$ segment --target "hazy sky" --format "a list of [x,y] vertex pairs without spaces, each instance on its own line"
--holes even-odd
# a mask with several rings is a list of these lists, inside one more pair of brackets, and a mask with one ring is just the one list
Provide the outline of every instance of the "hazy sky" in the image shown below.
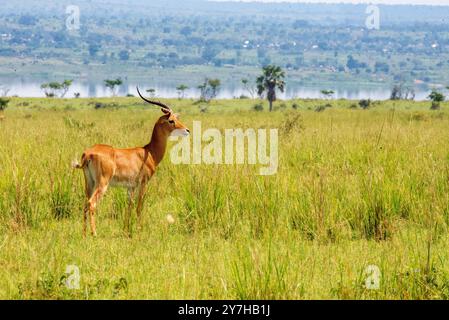
[[247,2],[251,1],[264,2],[299,2],[320,3],[324,2],[329,3],[353,3],[357,4],[362,3],[385,4],[416,4],[439,5],[449,5],[449,0],[232,0],[235,1],[243,1]]

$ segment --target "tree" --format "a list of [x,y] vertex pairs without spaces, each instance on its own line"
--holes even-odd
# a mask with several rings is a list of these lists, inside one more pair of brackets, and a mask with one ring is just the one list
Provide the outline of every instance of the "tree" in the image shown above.
[[188,88],[189,90],[189,87],[183,84],[180,85],[176,87],[176,88],[178,95],[178,99],[184,99],[185,95],[185,92]]
[[23,15],[18,19],[18,23],[22,25],[31,26],[35,26],[39,19],[32,15]]
[[204,82],[197,87],[200,91],[200,100],[207,101],[209,87],[208,86],[207,78]]
[[354,59],[352,55],[348,55],[347,59],[347,63],[346,65],[349,69],[353,69],[357,68],[358,64],[358,62]]
[[156,95],[156,90],[153,88],[149,88],[151,89],[147,89],[146,92],[148,92],[149,96],[152,98],[154,98]]
[[320,91],[322,95],[326,98],[330,98],[334,95],[334,91],[332,90],[322,90]]
[[263,68],[263,74],[256,79],[257,89],[258,95],[261,96],[266,90],[267,94],[267,99],[269,102],[269,111],[272,112],[272,105],[273,101],[276,101],[276,89],[278,89],[282,92],[284,92],[285,83],[284,79],[285,75],[284,71],[278,66],[272,65],[268,65]]
[[184,27],[180,30],[180,34],[184,35],[185,36],[190,36],[193,31],[193,30],[190,26],[186,26]]
[[67,80],[67,79],[60,83],[55,81],[47,83],[45,83],[41,85],[41,89],[43,90],[46,97],[55,97],[59,95],[62,99],[65,96],[73,82],[73,80]]
[[59,97],[63,98],[65,96],[73,82],[73,80],[64,80],[60,85],[60,87],[62,91],[61,96]]
[[59,90],[60,90],[60,84],[57,82],[52,82],[48,83],[45,83],[41,85],[41,89],[43,90],[46,97],[50,97],[51,98],[56,96],[56,92]]
[[92,57],[92,58],[96,56],[97,52],[100,50],[100,46],[99,45],[95,43],[91,43],[90,45],[89,43],[88,49],[90,57]]
[[115,96],[116,94],[116,90],[115,92],[116,87],[120,86],[123,82],[120,77],[116,79],[112,79],[114,80],[108,79],[104,80],[104,83],[107,88],[111,90],[112,96]]
[[244,77],[241,81],[245,90],[247,90],[250,95],[253,100],[255,95],[256,90],[251,84],[250,86],[249,80],[245,78]]
[[219,90],[220,90],[221,82],[219,79],[210,79],[209,81],[209,85],[211,88],[211,99],[215,98],[218,94]]
[[219,79],[210,79],[206,78],[204,82],[200,85],[197,87],[200,91],[200,100],[207,101],[207,102],[216,97],[220,88],[221,82]]
[[347,58],[347,62],[346,66],[350,69],[352,70],[353,69],[366,68],[367,66],[367,64],[362,62],[357,61],[352,55],[348,55]]
[[123,50],[119,52],[119,56],[120,60],[125,61],[129,60],[129,52],[127,50]]
[[207,45],[202,52],[201,57],[208,62],[209,62],[217,56],[220,51],[219,49],[210,45]]
[[10,90],[10,88],[2,87],[0,89],[0,96],[2,97],[6,97],[8,94]]
[[445,100],[445,96],[441,93],[435,90],[432,90],[428,97],[432,102],[431,108],[432,110],[436,110],[440,109],[440,103],[444,101]]
[[388,63],[378,61],[377,63],[376,61],[374,68],[376,73],[382,72],[384,73],[388,73],[389,71],[389,67]]
[[293,24],[293,28],[296,29],[300,29],[305,28],[309,26],[309,22],[306,20],[295,20]]
[[391,92],[390,99],[391,100],[400,100],[402,97],[402,85],[394,85]]
[[413,88],[408,87],[404,87],[404,86],[401,82],[401,84],[393,86],[390,97],[390,100],[399,100],[403,99],[408,100],[414,100],[415,96],[415,92]]

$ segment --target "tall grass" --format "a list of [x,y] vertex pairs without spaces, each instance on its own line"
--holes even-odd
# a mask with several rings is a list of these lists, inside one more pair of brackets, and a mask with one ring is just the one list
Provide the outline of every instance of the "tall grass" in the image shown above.
[[[127,199],[125,190],[110,189],[99,207],[97,224],[99,235],[97,239],[82,239],[83,178],[81,173],[70,168],[71,161],[80,157],[83,149],[97,143],[111,144],[117,147],[129,147],[147,144],[160,111],[144,105],[134,98],[96,99],[27,99],[13,98],[0,129],[0,298],[92,299],[97,298],[226,298],[247,299],[346,298],[369,299],[375,298],[410,299],[447,298],[449,267],[448,239],[449,209],[449,115],[446,104],[440,111],[430,111],[427,102],[382,102],[367,110],[352,109],[353,101],[338,100],[321,112],[313,111],[324,101],[306,100],[284,102],[286,107],[272,113],[254,111],[252,100],[214,100],[204,114],[189,100],[169,101],[189,127],[194,120],[202,120],[202,128],[279,128],[280,156],[278,174],[271,176],[258,176],[258,165],[172,165],[167,154],[150,184],[140,229],[133,223],[133,237],[128,239],[123,231]],[[81,269],[81,286],[80,290],[70,290],[64,284],[66,266],[74,264]],[[381,285],[377,291],[365,288],[366,269],[369,265],[377,265],[381,272]],[[97,101],[106,107],[94,109]],[[174,223],[166,220],[168,214],[174,217]]]

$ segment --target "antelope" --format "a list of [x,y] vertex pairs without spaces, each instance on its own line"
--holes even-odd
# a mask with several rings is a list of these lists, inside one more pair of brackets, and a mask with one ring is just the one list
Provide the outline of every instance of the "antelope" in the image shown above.
[[136,209],[138,221],[140,220],[144,196],[147,189],[148,182],[154,174],[166,151],[168,136],[187,136],[191,133],[188,128],[178,120],[178,115],[173,112],[171,108],[160,102],[147,99],[142,96],[138,88],[136,88],[139,95],[145,102],[160,107],[163,114],[155,123],[150,142],[142,147],[123,149],[118,149],[108,145],[98,144],[84,151],[81,158],[81,163],[77,162],[72,163],[73,168],[83,170],[85,181],[85,193],[87,200],[85,204],[83,215],[83,236],[86,236],[88,213],[90,218],[91,235],[96,237],[95,210],[100,200],[104,195],[109,187],[126,187],[128,191],[129,203],[127,216],[125,220],[125,227],[129,233],[129,221],[136,191],[137,193],[137,205]]

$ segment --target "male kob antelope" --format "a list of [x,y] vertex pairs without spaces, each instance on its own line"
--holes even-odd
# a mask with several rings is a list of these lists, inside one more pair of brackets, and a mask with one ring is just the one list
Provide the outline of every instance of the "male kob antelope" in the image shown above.
[[188,136],[190,132],[188,128],[180,122],[177,115],[165,104],[147,99],[143,97],[137,88],[139,96],[145,101],[149,103],[160,107],[164,115],[159,118],[154,127],[152,134],[151,141],[143,147],[139,147],[126,149],[117,149],[107,145],[98,144],[89,149],[85,150],[81,159],[81,163],[73,162],[73,167],[79,169],[83,169],[85,180],[85,190],[87,201],[84,209],[83,224],[83,234],[86,235],[87,223],[87,216],[89,213],[91,230],[92,235],[96,237],[95,210],[101,198],[105,193],[109,186],[122,186],[128,188],[129,202],[128,212],[125,221],[126,228],[129,232],[129,222],[134,198],[137,192],[137,218],[140,219],[144,197],[148,182],[155,172],[156,168],[163,158],[166,150],[167,140],[170,135],[184,136]]

